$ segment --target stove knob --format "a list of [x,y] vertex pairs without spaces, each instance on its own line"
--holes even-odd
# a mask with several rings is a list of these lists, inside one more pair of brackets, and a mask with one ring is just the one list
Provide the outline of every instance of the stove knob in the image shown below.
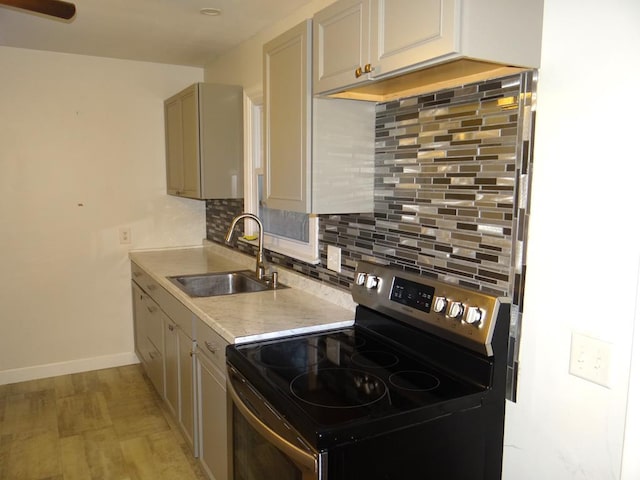
[[460,302],[452,302],[449,307],[448,316],[451,318],[461,318],[463,314],[464,310],[464,305]]
[[379,278],[374,275],[370,274],[369,273],[366,277],[366,281],[365,285],[367,289],[372,289],[377,287],[379,283]]
[[361,272],[356,274],[356,285],[361,286],[365,284],[366,276],[366,274]]
[[433,307],[435,312],[438,313],[442,313],[446,311],[447,301],[445,297],[441,297],[439,296],[435,298]]
[[483,318],[483,314],[482,310],[478,307],[469,307],[466,312],[464,320],[466,324],[474,325],[479,327],[481,324]]

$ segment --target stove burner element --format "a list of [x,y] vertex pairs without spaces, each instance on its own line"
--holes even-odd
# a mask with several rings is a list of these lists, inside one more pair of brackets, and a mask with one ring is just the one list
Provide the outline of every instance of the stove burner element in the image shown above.
[[435,376],[425,372],[411,370],[394,373],[389,378],[389,382],[397,388],[404,390],[420,392],[429,391],[437,388],[440,384],[440,380]]
[[399,361],[398,357],[392,353],[381,351],[363,351],[354,354],[351,358],[352,362],[360,367],[371,368],[387,368],[396,365]]
[[387,388],[383,380],[372,374],[358,370],[346,368],[328,368],[299,375],[290,382],[290,390],[297,398],[306,403],[319,407],[346,409],[363,407],[377,402],[386,396]]
[[255,361],[262,365],[273,368],[286,369],[294,369],[304,370],[308,367],[316,365],[326,358],[317,346],[306,342],[289,342],[287,343],[275,343],[261,346],[255,354]]

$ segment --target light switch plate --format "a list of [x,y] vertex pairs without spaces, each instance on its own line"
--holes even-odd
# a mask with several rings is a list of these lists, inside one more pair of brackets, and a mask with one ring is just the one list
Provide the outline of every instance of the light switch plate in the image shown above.
[[341,271],[341,248],[329,245],[327,247],[327,269],[340,273]]
[[611,358],[611,344],[607,342],[578,333],[574,332],[572,334],[571,346],[570,365],[569,372],[573,375],[606,387],[610,388],[610,378],[609,378]]

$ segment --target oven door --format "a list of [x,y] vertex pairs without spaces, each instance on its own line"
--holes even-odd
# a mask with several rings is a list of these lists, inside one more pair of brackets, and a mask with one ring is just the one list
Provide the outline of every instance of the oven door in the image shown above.
[[263,480],[268,471],[268,477],[280,480],[326,480],[325,468],[326,454],[320,454],[304,441],[288,423],[275,412],[236,369],[228,365],[227,393],[228,397],[229,466],[230,480]]

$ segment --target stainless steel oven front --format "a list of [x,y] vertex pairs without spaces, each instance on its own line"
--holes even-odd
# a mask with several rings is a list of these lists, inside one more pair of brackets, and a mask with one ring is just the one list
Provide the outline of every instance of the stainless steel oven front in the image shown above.
[[227,394],[228,400],[229,467],[229,480],[262,480],[266,478],[282,480],[327,480],[326,469],[326,453],[320,453],[314,450],[291,425],[276,412],[235,368],[228,366]]

